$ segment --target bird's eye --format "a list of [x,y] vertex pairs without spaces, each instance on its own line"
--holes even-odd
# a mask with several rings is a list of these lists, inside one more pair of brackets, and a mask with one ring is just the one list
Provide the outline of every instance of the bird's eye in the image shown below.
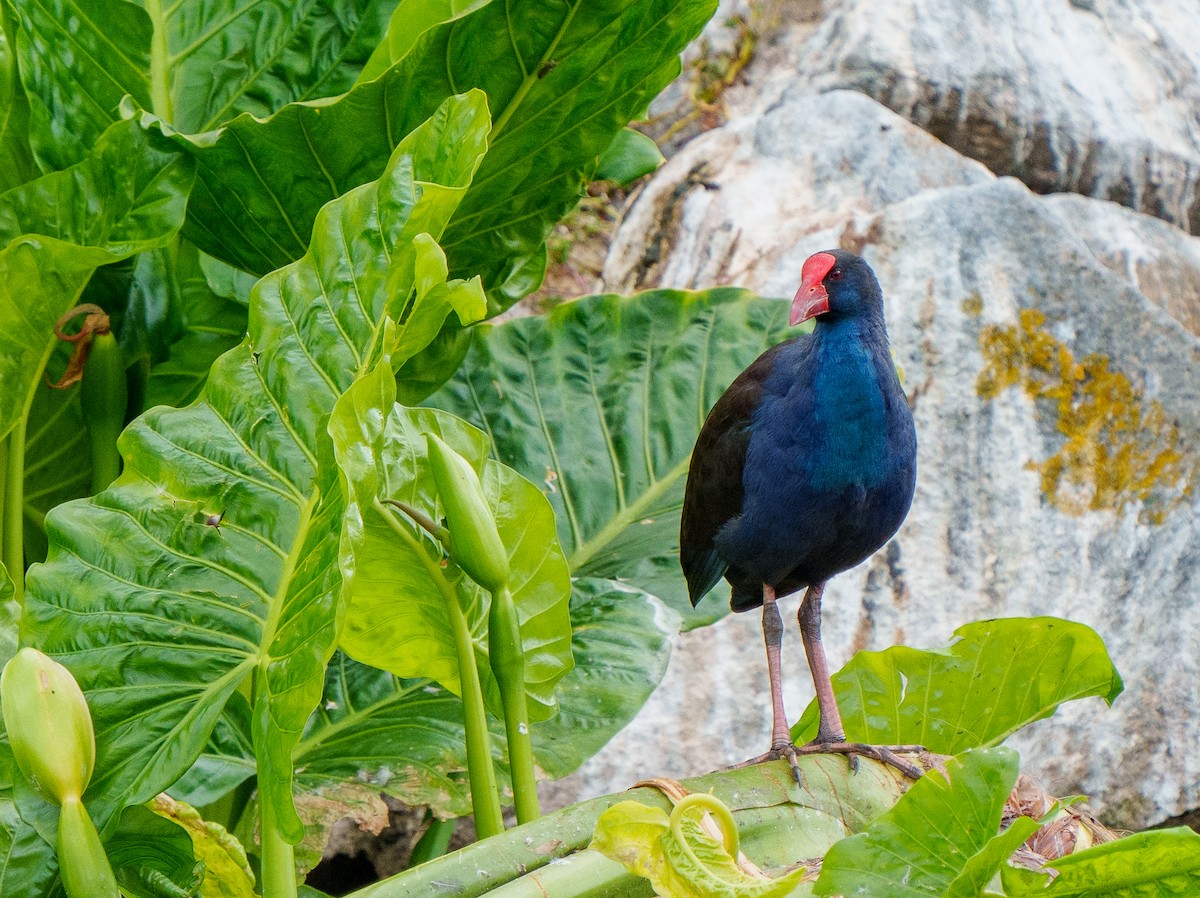
[[840,267],[834,267],[827,276],[827,279],[833,281],[839,281],[844,273]]

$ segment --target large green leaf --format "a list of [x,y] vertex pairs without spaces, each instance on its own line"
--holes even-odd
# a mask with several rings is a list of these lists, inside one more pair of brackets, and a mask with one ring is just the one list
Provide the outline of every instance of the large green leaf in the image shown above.
[[412,71],[413,85],[436,96],[468,84],[486,89],[496,110],[496,137],[471,191],[448,228],[443,243],[454,272],[482,273],[492,301],[503,308],[537,287],[523,273],[544,262],[543,247],[549,228],[574,206],[602,154],[628,121],[643,113],[650,102],[680,71],[678,55],[716,10],[715,0],[621,0],[605,3],[565,0],[549,3],[531,0],[524,3],[492,3],[469,17],[429,32],[398,66]]
[[10,38],[14,31],[6,8],[0,5],[0,193],[28,181],[36,173],[29,144],[28,131],[28,104],[17,71],[14,54]]
[[825,856],[822,872],[812,892],[817,895],[870,895],[874,898],[976,898],[1010,853],[1037,829],[1037,822],[1021,816],[1001,835],[1000,828],[1002,809],[1018,775],[1018,755],[1007,748],[971,750],[946,762],[946,772],[930,771],[913,785],[892,809],[873,822],[864,832],[835,843]]
[[62,168],[79,160],[102,131],[117,118],[120,101],[127,96],[187,133],[208,130],[243,112],[264,117],[288,102],[339,94],[349,88],[382,35],[396,0],[183,0],[170,4],[147,2],[144,6],[123,0],[12,0],[19,29],[16,35],[17,54],[31,106],[31,132],[37,155],[48,168]]
[[[24,547],[27,564],[44,560],[46,556],[45,516],[55,505],[89,494],[91,487],[91,448],[81,411],[78,386],[63,390],[50,389],[44,382],[36,385],[30,412],[25,448],[24,505]],[[52,353],[48,371],[52,378],[65,368],[70,352],[68,344],[62,343]]]
[[[1013,618],[970,623],[955,631],[955,641],[945,650],[921,650],[898,645],[879,652],[859,652],[832,680],[847,735],[851,740],[884,744],[920,744],[937,753],[954,754],[969,748],[997,745],[1023,726],[1051,715],[1062,702],[1095,695],[1111,704],[1124,686],[1099,636],[1086,625],[1055,618]],[[806,742],[817,735],[818,711],[813,701],[792,730],[797,742]]]
[[146,886],[149,877],[164,877],[183,889],[196,886],[203,877],[203,870],[195,870],[196,858],[191,837],[179,823],[160,815],[143,805],[133,805],[122,812],[117,831],[106,841],[105,850],[118,881],[132,898],[151,897],[157,893]]
[[489,594],[454,566],[439,567],[443,548],[421,529],[406,521],[413,540],[402,541],[373,506],[376,501],[402,501],[436,521],[443,516],[427,454],[424,433],[435,433],[471,462],[479,473],[509,558],[511,589],[519,620],[531,717],[543,720],[554,711],[554,685],[571,667],[568,570],[556,537],[552,510],[538,489],[515,472],[487,457],[487,437],[461,419],[434,409],[411,409],[395,404],[395,380],[390,367],[382,366],[356,382],[336,405],[330,424],[335,450],[350,491],[342,549],[349,599],[340,647],[354,658],[404,677],[430,677],[458,695],[461,689],[455,636],[438,577],[454,588],[471,632],[485,700],[495,715],[504,715],[500,692],[489,663],[487,647]]
[[521,318],[496,326],[477,326],[469,354],[457,375],[427,402],[458,414],[485,430],[493,440],[495,456],[543,487],[556,511],[560,538],[574,574],[624,580],[660,598],[683,615],[685,626],[699,626],[727,613],[725,590],[717,589],[693,612],[678,564],[678,529],[684,482],[691,450],[708,410],[738,373],[763,351],[787,336],[787,303],[755,298],[741,290],[721,288],[704,292],[656,291],[632,297],[594,296],[561,306],[546,316]]
[[[213,293],[198,265],[196,248],[185,242],[173,241],[170,247],[140,253],[121,264],[105,266],[94,274],[79,301],[94,302],[109,310],[120,334],[129,372],[129,418],[154,405],[184,406],[196,398],[216,357],[240,343],[246,333],[247,305]],[[41,383],[36,386],[28,419],[24,486],[25,556],[28,563],[45,560],[47,548],[44,517],[52,507],[91,494],[91,449],[80,406],[78,385],[59,391]],[[58,379],[68,362],[72,344],[58,342],[46,370],[51,381]]]
[[538,766],[553,778],[565,777],[594,755],[634,718],[666,673],[673,638],[679,627],[679,616],[652,596],[615,581],[581,578],[574,580],[571,602],[572,644],[575,666],[561,681],[556,692],[559,708],[557,715],[532,727],[533,752]]
[[47,841],[37,830],[20,816],[15,798],[14,782],[21,775],[16,767],[6,734],[0,741],[0,895],[33,896],[44,894],[55,880],[57,873],[53,840]]
[[1138,833],[1047,862],[1045,866],[1058,874],[1050,882],[1048,874],[1008,867],[1001,870],[1005,894],[1014,898],[1164,898],[1177,898],[1200,894],[1200,834],[1186,827]]
[[[466,769],[461,701],[427,680],[401,680],[386,672],[357,662],[338,652],[328,666],[323,697],[296,750],[297,788],[302,792],[319,792],[324,802],[354,786],[384,791],[413,806],[430,805],[440,814],[451,816],[471,813],[464,775]],[[575,666],[557,686],[558,715],[531,727],[537,767],[556,778],[569,774],[610,740],[638,711],[664,673],[677,617],[653,598],[608,581],[575,580],[571,606]],[[170,792],[190,802],[209,803],[254,773],[248,708],[242,711],[234,695],[205,750],[189,773]],[[498,731],[492,745],[503,774],[505,761],[503,734]]]
[[167,789],[171,797],[198,807],[214,803],[256,774],[252,727],[252,708],[243,693],[235,691],[223,708],[207,744],[190,769]]
[[364,784],[378,791],[384,791],[413,806],[428,805],[447,815],[470,814],[471,805],[463,773],[466,767],[463,745],[463,722],[461,700],[425,680],[403,681],[380,669],[361,664],[339,652],[328,668],[323,701],[297,750],[298,784],[301,789],[318,789],[331,784]]
[[158,405],[182,406],[195,399],[207,378],[211,366],[220,355],[240,343],[247,330],[247,306],[235,299],[215,293],[204,275],[196,248],[186,243],[178,251],[176,272],[179,288],[181,330],[166,350],[167,358],[154,365],[150,373],[144,404],[146,408]]
[[97,773],[88,792],[89,805],[101,823],[120,807],[148,799],[178,778],[200,754],[228,697],[253,678],[253,738],[265,815],[288,839],[298,839],[302,831],[291,800],[292,750],[319,697],[338,626],[340,587],[336,538],[343,512],[325,423],[339,394],[353,381],[389,314],[401,317],[410,295],[413,242],[423,233],[439,233],[465,190],[485,148],[489,124],[485,97],[476,92],[447,101],[435,117],[400,143],[383,179],[346,194],[318,217],[309,254],[254,286],[247,340],[217,361],[199,399],[186,409],[155,408],[134,421],[121,437],[126,469],[113,487],[89,501],[71,502],[48,515],[50,558],[32,571],[21,637],[69,665],[89,696],[97,731]]
[[393,13],[384,37],[359,75],[359,81],[368,81],[376,79],[395,63],[407,55],[421,35],[432,27],[461,18],[493,0],[400,0]]
[[496,122],[490,151],[444,239],[452,273],[461,278],[481,274],[495,308],[504,307],[536,288],[542,276],[544,240],[553,223],[575,205],[602,154],[620,132],[679,71],[678,54],[714,11],[714,0],[618,0],[599,4],[580,0],[513,0],[494,2],[425,31],[414,43],[412,34],[436,18],[458,14],[458,3],[402,4],[389,37],[410,45],[398,63],[335,102],[286,106],[266,122],[247,114],[232,120],[220,134],[177,138],[198,158],[199,180],[186,232],[204,251],[258,274],[288,262],[303,251],[316,209],[339,193],[376,176],[396,141],[431,113],[445,97],[475,86],[486,91]]
[[74,304],[95,268],[163,244],[176,234],[182,221],[193,176],[192,162],[162,137],[144,132],[133,122],[120,122],[104,133],[86,160],[68,170],[47,175],[0,195],[0,342],[0,437],[7,433],[24,414],[56,339],[52,329],[56,320]]

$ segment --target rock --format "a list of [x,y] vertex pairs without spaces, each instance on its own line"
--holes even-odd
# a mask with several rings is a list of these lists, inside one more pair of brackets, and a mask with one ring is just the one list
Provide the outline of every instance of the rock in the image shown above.
[[663,166],[627,214],[610,249],[602,276],[605,290],[630,292],[656,285],[687,288],[724,283],[740,284],[765,295],[788,295],[795,290],[794,277],[810,250],[869,212],[934,187],[979,183],[992,179],[984,166],[966,159],[860,93],[837,91],[821,95],[796,95],[778,103],[759,116],[744,117],[695,139]]
[[[1087,451],[1131,440],[1137,452],[1154,454],[1174,432],[1193,448],[1200,444],[1200,343],[1195,328],[1200,239],[1109,203],[1077,197],[1041,198],[1012,178],[997,178],[861,96],[833,93],[794,98],[697,139],[660,171],[623,222],[606,267],[609,288],[742,284],[769,295],[791,295],[806,254],[839,243],[866,255],[884,286],[891,337],[916,416],[920,447],[918,489],[912,512],[896,539],[867,563],[832,580],[825,603],[825,639],[832,663],[839,667],[855,651],[902,643],[936,648],[962,623],[997,616],[1051,615],[1087,623],[1103,636],[1127,687],[1111,711],[1098,699],[1073,703],[1013,739],[1028,768],[1056,794],[1089,793],[1107,823],[1140,827],[1200,806],[1200,756],[1178,747],[1200,744],[1200,623],[1195,608],[1200,556],[1200,500],[1183,492],[1196,473],[1194,453],[1158,481],[1109,491],[1101,468],[1062,455],[1068,436],[1104,431],[1105,421],[1126,416],[1130,431],[1110,433]],[[635,723],[586,766],[568,786],[591,794],[612,791],[647,773],[645,758],[654,757],[656,774],[682,776],[733,763],[765,750],[770,730],[758,615],[747,613],[682,637],[665,681]],[[1057,384],[1079,400],[1064,406],[1015,388],[981,396],[984,368],[1029,363],[1026,339],[1061,348],[1090,375]],[[785,694],[793,720],[813,693],[794,624],[785,638]],[[1087,388],[1098,383],[1127,388],[1123,405],[1088,407]],[[1015,352],[985,355],[988,334],[1007,334]],[[1067,458],[1062,478],[1046,477],[1035,467],[1053,458]]]
[[823,22],[794,52],[795,88],[816,91],[847,87],[869,95],[999,175],[1013,174],[1038,192],[1068,191],[1114,201],[1198,232],[1200,227],[1200,22],[1194,10],[1173,0],[1084,0],[1030,4],[1021,0],[902,0],[884,5],[868,0],[831,2]]
[[1071,227],[1101,263],[1124,277],[1129,283],[1195,334],[1200,334],[1200,242],[1167,223],[1109,203],[1095,202],[1069,193],[1046,197],[1047,205],[1069,220]]

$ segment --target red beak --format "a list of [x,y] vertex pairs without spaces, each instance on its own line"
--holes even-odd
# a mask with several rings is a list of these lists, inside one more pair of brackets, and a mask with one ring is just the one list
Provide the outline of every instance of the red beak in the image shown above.
[[810,257],[802,266],[802,281],[792,303],[789,320],[792,327],[828,311],[829,307],[829,297],[822,281],[836,263],[834,256],[828,253],[817,253]]

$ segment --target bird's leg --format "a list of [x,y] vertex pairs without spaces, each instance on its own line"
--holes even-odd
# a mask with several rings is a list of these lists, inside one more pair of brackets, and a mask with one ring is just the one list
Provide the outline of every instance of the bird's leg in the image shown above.
[[831,683],[830,675],[821,637],[821,600],[825,584],[822,582],[809,587],[806,591],[799,609],[798,618],[803,644],[815,687],[819,713],[819,728],[815,742],[823,744],[837,743],[845,740],[844,730]]
[[886,747],[846,742],[845,733],[833,690],[821,636],[821,601],[825,583],[819,583],[808,588],[801,603],[798,616],[802,639],[814,683],[819,712],[818,736],[810,743],[795,750],[797,754],[840,753],[848,755],[853,769],[857,768],[856,756],[863,755],[894,767],[912,779],[917,779],[924,773],[921,769],[899,757],[896,752],[923,751],[923,746],[911,745]]
[[781,676],[781,649],[783,628],[781,616],[778,611],[774,588],[764,585],[764,593],[762,626],[767,657],[772,706],[772,750],[779,750],[783,745],[791,743],[790,734],[783,703]]
[[763,591],[763,608],[762,627],[767,657],[772,707],[772,738],[770,751],[746,762],[742,766],[783,758],[787,759],[797,783],[801,783],[801,776],[796,759],[797,751],[791,738],[783,703],[781,676],[781,649],[783,629],[782,620],[777,607],[774,587],[764,584]]

